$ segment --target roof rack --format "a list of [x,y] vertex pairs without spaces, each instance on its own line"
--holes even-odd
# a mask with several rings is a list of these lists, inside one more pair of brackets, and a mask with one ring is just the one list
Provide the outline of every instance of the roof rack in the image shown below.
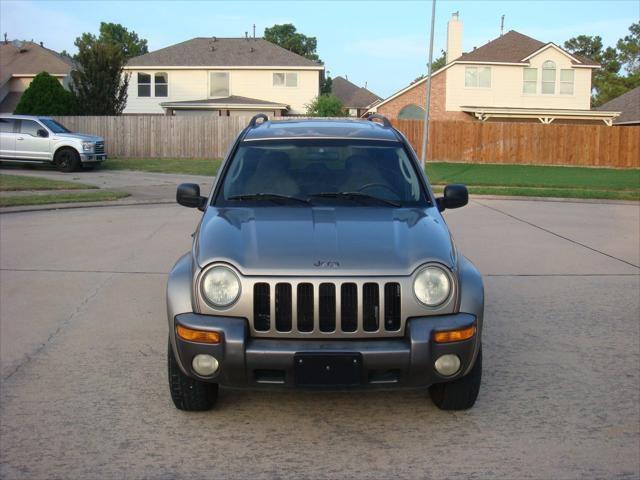
[[368,121],[373,121],[377,119],[381,120],[384,127],[387,128],[392,128],[392,124],[391,123],[386,117],[382,115],[377,113],[370,114],[367,118]]
[[257,120],[262,119],[263,119],[263,123],[267,121],[268,121],[268,117],[264,113],[260,113],[255,115],[251,118],[249,125],[249,127],[255,127],[257,124]]

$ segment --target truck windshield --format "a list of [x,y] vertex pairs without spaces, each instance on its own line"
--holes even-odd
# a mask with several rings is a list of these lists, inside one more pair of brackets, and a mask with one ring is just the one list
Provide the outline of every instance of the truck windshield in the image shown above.
[[42,123],[54,133],[71,133],[71,131],[69,130],[61,124],[54,120],[50,119],[39,119]]
[[240,145],[226,170],[222,185],[216,197],[216,204],[220,206],[239,205],[243,202],[282,203],[288,196],[292,203],[303,204],[300,199],[313,203],[355,203],[363,205],[417,207],[429,204],[416,170],[401,143],[384,141],[311,139],[307,140],[271,140],[246,142]]

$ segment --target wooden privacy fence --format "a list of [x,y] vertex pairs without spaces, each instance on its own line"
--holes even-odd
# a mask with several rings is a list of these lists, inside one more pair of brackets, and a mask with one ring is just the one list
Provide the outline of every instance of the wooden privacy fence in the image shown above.
[[[429,129],[428,160],[479,163],[590,166],[625,168],[640,168],[640,126],[617,126],[570,124],[545,125],[538,123],[440,121],[431,121]],[[395,120],[391,122],[405,134],[420,156],[424,122],[416,120]]]
[[137,116],[75,116],[57,117],[55,118],[72,131],[98,135],[104,138],[108,155],[116,157],[151,158],[218,158],[223,157],[238,133],[247,125],[250,117],[167,116],[135,115]]
[[[430,125],[428,160],[458,162],[612,167],[621,168],[640,168],[640,127],[611,127],[596,125],[546,125],[533,123],[433,121]],[[151,158],[222,158],[235,137],[247,124],[250,117],[164,116],[80,116],[56,117],[71,130],[104,136],[108,155],[118,157]],[[393,124],[405,134],[420,155],[423,122],[414,120],[392,120]]]

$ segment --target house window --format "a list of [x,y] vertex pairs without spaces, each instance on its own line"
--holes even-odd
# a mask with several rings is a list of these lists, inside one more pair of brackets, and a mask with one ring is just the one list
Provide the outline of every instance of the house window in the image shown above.
[[537,68],[523,68],[523,94],[537,94]]
[[137,73],[138,93],[138,97],[151,97],[151,75],[146,73]]
[[465,67],[465,87],[470,88],[491,88],[491,67]]
[[542,94],[555,94],[556,72],[556,67],[554,62],[550,61],[543,62],[542,73],[542,79],[541,90]]
[[357,117],[358,115],[358,109],[354,108],[349,108],[348,111],[349,116],[352,117]]
[[284,87],[282,86],[290,87],[297,87],[298,83],[298,74],[295,72],[290,72],[286,73],[282,72],[273,72],[273,87]]
[[210,72],[210,86],[209,97],[225,97],[229,96],[229,72]]
[[560,94],[567,95],[573,95],[574,91],[574,69],[560,69]]
[[398,119],[420,120],[424,120],[425,116],[425,112],[424,108],[414,104],[409,104],[402,108],[398,114]]
[[168,97],[168,74],[164,72],[157,72],[154,76],[155,97]]

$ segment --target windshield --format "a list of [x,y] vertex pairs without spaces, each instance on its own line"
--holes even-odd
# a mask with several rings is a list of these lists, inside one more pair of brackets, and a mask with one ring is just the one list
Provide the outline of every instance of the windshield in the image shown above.
[[229,165],[216,201],[216,205],[239,205],[243,202],[282,203],[288,198],[299,204],[301,199],[314,203],[356,203],[364,205],[413,206],[424,206],[427,202],[416,171],[401,143],[392,142],[318,139],[314,140],[276,140],[247,142],[240,145]]
[[46,127],[54,133],[70,133],[72,132],[56,121],[51,119],[39,119]]

